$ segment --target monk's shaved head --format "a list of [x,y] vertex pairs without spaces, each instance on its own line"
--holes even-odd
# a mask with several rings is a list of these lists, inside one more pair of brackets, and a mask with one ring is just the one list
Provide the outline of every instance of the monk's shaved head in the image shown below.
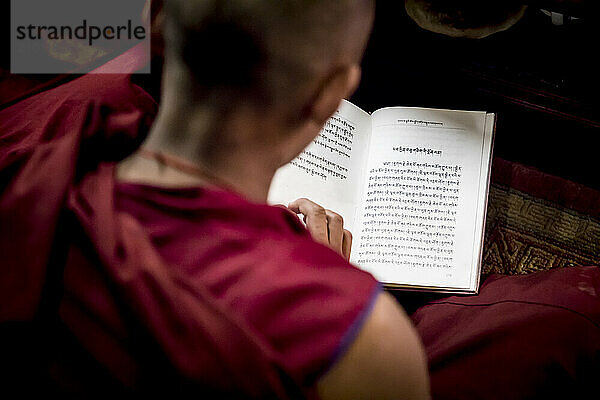
[[365,44],[363,36],[356,33],[357,22],[362,18],[370,23],[373,3],[369,0],[165,0],[165,32],[167,68],[172,68],[181,90],[190,91],[195,101],[201,101],[210,95],[212,102],[215,98],[228,99],[243,96],[247,100],[270,103],[295,95],[295,91],[300,85],[336,62],[358,62]]
[[[351,95],[360,82],[360,62],[367,43],[374,16],[374,0],[164,0],[162,27],[165,45],[165,56],[160,107],[152,128],[142,146],[154,152],[163,152],[188,161],[206,173],[208,182],[214,179],[224,182],[249,198],[262,202],[266,201],[270,184],[276,170],[293,159],[315,139],[326,122],[337,110],[342,100]],[[137,179],[161,180],[167,185],[188,185],[190,176],[148,171],[134,155],[120,166],[119,174]],[[191,179],[198,184],[199,177]]]

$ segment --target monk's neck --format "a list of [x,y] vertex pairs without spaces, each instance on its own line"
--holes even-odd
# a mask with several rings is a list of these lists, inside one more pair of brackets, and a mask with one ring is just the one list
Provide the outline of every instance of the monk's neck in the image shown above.
[[[221,135],[217,132],[201,131],[205,128],[223,126],[207,122],[199,125],[189,121],[182,123],[182,118],[174,119],[159,115],[147,139],[141,147],[151,154],[163,154],[167,156],[161,161],[160,156],[154,160],[146,154],[137,153],[120,164],[118,170],[118,179],[125,181],[134,181],[164,187],[183,187],[214,186],[233,190],[249,200],[256,202],[266,202],[270,185],[278,164],[277,151],[264,141],[259,142],[247,140],[251,135],[236,136],[226,132]],[[177,167],[183,164],[197,167],[195,171],[190,168]],[[163,162],[171,157],[175,162]],[[249,123],[248,128],[253,130],[253,124]],[[237,125],[243,125],[243,121],[238,121]]]

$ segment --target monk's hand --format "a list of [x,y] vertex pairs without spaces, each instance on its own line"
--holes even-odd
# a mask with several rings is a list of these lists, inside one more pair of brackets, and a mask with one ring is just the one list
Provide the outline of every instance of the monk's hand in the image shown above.
[[343,219],[340,215],[317,204],[305,198],[301,198],[289,204],[288,208],[296,214],[302,214],[307,228],[315,241],[327,245],[342,255],[347,261],[350,257],[352,238],[351,233],[343,227]]

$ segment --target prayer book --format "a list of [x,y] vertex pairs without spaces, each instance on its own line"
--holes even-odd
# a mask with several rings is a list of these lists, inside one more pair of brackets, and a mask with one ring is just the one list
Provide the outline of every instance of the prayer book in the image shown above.
[[388,288],[465,293],[478,293],[481,265],[484,228],[495,125],[495,114],[486,112],[407,107],[390,107],[379,109],[370,114],[344,99],[337,112],[327,122],[318,136],[298,157],[277,171],[269,195],[269,203],[286,205],[298,198],[305,197],[341,215],[345,226],[353,236],[350,262],[370,273]]

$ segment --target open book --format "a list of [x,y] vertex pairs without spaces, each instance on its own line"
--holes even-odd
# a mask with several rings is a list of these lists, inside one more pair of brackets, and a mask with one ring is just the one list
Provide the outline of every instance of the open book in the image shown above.
[[326,124],[318,137],[294,160],[276,173],[269,195],[269,203],[286,205],[297,198],[306,197],[342,215],[345,226],[353,235],[351,262],[370,273],[388,287],[438,291],[473,293],[478,291],[495,119],[494,114],[483,112],[394,107],[380,109],[370,114],[344,100],[338,111]]

